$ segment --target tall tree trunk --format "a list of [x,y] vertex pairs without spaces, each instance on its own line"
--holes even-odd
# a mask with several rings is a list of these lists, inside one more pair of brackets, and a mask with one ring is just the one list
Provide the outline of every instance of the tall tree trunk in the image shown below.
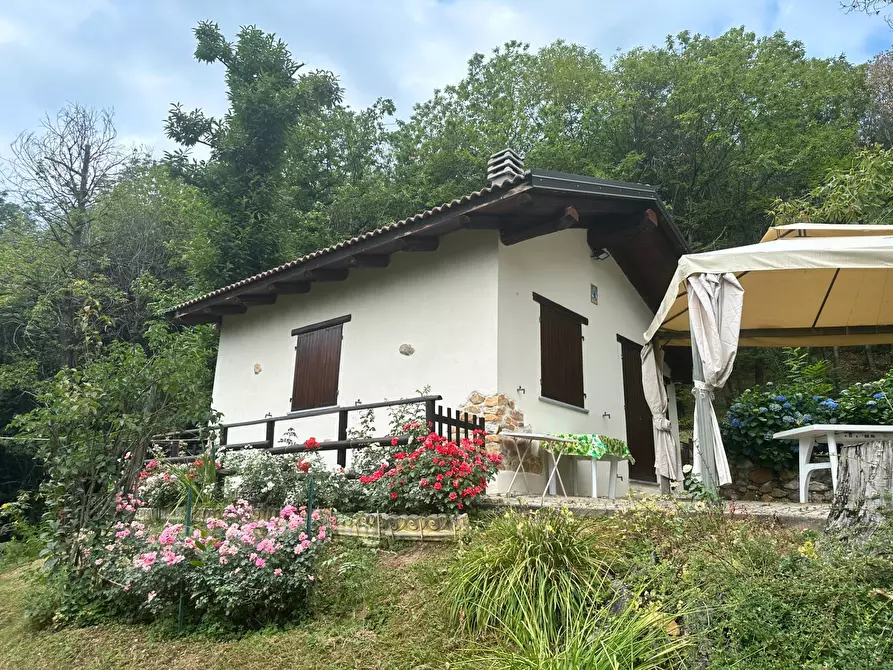
[[842,531],[848,535],[857,536],[871,533],[884,519],[884,509],[890,507],[893,494],[893,440],[877,440],[840,448],[838,486],[827,522],[827,531]]
[[869,370],[872,376],[876,377],[880,375],[874,350],[871,345],[865,345],[865,350],[866,358]]

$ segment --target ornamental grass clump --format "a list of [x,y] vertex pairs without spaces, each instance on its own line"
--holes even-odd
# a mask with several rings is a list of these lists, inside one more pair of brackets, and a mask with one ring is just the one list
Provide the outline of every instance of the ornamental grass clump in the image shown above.
[[661,611],[657,603],[649,603],[632,592],[615,593],[615,579],[608,563],[614,553],[598,540],[592,521],[575,517],[568,511],[544,508],[529,516],[511,511],[493,521],[469,541],[450,570],[444,597],[454,622],[481,641],[498,640],[479,654],[478,665],[495,668],[674,668],[687,641],[667,633],[674,625],[673,617]]
[[607,597],[609,576],[606,551],[596,543],[585,520],[577,519],[566,510],[558,511],[544,508],[529,516],[514,512],[498,517],[472,538],[450,570],[446,591],[451,615],[466,631],[475,634],[504,629],[516,636],[523,636],[531,626],[553,637],[582,612],[587,612]]

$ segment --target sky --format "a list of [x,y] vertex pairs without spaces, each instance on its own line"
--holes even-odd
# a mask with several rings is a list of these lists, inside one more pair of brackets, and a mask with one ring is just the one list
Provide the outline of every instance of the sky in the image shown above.
[[558,39],[581,43],[608,57],[616,51],[662,43],[666,35],[685,30],[714,36],[741,24],[761,36],[779,30],[803,42],[810,56],[824,57],[842,54],[858,63],[891,46],[893,33],[882,18],[842,12],[839,0],[397,0],[0,0],[0,157],[9,156],[9,143],[22,131],[36,128],[45,113],[54,113],[67,102],[114,109],[119,136],[126,142],[144,145],[158,154],[174,145],[163,134],[163,122],[173,101],[217,116],[227,110],[222,66],[195,62],[192,30],[201,19],[213,19],[231,40],[240,26],[253,24],[286,40],[294,56],[309,68],[336,72],[346,90],[346,102],[355,107],[367,106],[381,96],[393,99],[403,119],[411,113],[413,104],[430,98],[433,90],[461,80],[472,53],[487,51],[513,38],[537,48]]

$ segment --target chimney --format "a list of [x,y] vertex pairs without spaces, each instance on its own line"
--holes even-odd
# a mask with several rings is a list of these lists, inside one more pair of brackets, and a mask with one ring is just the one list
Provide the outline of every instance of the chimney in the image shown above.
[[488,161],[487,170],[487,178],[491,186],[499,186],[524,175],[526,171],[522,159],[517,153],[508,148],[493,154]]

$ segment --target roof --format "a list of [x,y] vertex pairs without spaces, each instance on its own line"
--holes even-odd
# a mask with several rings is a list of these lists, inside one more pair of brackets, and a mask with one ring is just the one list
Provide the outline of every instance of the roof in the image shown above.
[[[437,249],[439,237],[463,228],[499,230],[504,244],[512,244],[566,227],[587,227],[590,241],[623,255],[623,242],[650,227],[648,238],[652,240],[651,268],[656,260],[664,275],[655,294],[655,278],[639,277],[637,287],[654,310],[659,302],[677,260],[688,248],[652,186],[533,169],[497,185],[492,185],[415,215],[325,248],[223,287],[167,310],[167,315],[183,323],[217,322],[223,315],[244,313],[251,305],[272,304],[281,293],[307,293],[315,282],[338,281],[346,279],[351,269],[362,267],[387,267],[391,254],[401,251],[432,251]],[[632,256],[648,251],[647,244],[640,249],[629,251]],[[646,211],[650,211],[650,226],[644,225]]]

